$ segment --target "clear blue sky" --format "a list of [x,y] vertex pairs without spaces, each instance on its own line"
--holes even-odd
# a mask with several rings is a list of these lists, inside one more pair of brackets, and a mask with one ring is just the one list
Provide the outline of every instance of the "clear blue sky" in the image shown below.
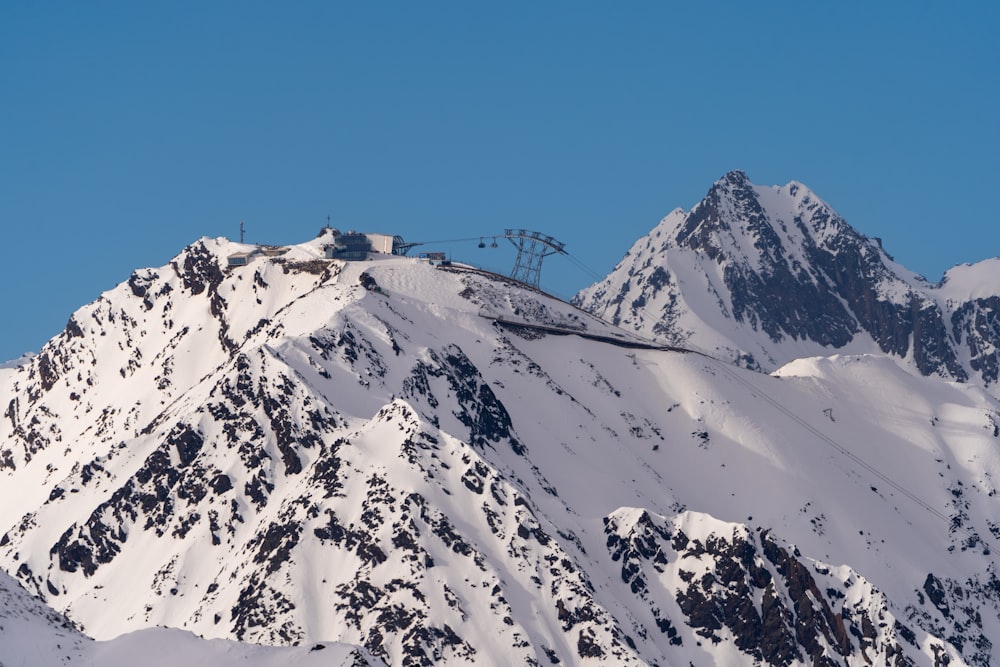
[[[395,233],[415,242],[488,235],[509,227],[533,228],[561,239],[576,259],[604,276],[631,245],[674,207],[690,208],[725,171],[742,168],[758,184],[806,183],[863,233],[879,237],[898,261],[936,281],[949,265],[1000,255],[1000,226],[997,213],[1000,12],[995,2],[500,2],[52,2],[5,0],[0,7],[0,207],[4,251],[0,267],[0,360],[37,348],[62,328],[71,313],[142,266],[160,266],[198,236],[238,236],[239,220],[246,220],[250,241],[293,243],[313,237],[329,215],[339,228]],[[593,280],[564,257],[546,259],[542,286],[566,298]],[[509,271],[511,254],[454,243],[452,253]]]

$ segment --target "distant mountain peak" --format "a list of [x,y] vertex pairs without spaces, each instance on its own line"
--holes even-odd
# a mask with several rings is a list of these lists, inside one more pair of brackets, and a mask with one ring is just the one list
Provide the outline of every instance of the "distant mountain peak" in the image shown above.
[[757,187],[739,170],[726,173],[689,212],[672,212],[647,237],[640,239],[608,277],[578,294],[575,302],[627,329],[677,344],[686,344],[769,371],[802,356],[831,354],[836,351],[881,353],[893,356],[921,372],[966,381],[975,377],[987,385],[997,384],[1000,332],[983,324],[994,307],[990,299],[1000,294],[1000,275],[985,289],[978,279],[974,295],[957,293],[953,287],[946,294],[898,264],[883,250],[881,241],[859,233],[805,185],[794,180],[783,186]]
[[750,181],[746,173],[743,170],[735,169],[726,173],[716,184],[725,183],[735,187],[739,187],[751,185]]

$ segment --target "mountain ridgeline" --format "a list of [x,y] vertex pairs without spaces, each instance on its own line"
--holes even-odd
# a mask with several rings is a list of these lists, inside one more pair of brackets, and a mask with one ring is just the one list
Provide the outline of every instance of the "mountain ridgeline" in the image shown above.
[[806,187],[794,182],[782,187],[753,186],[743,172],[735,171],[720,179],[690,212],[676,210],[636,244],[606,279],[583,291],[576,300],[581,306],[626,328],[679,345],[688,344],[768,372],[798,357],[843,351],[887,354],[904,361],[923,374],[996,386],[1000,369],[1000,259],[950,270],[940,284],[931,284],[893,261],[879,241],[860,234]]
[[[16,608],[57,647],[72,638],[74,655],[89,655],[88,638],[60,627],[62,617],[101,641],[161,625],[210,638],[297,648],[273,659],[315,665],[318,653],[361,664],[424,665],[973,665],[984,667],[1000,660],[1000,583],[994,554],[1000,543],[1000,401],[979,386],[915,375],[882,354],[799,355],[769,375],[696,353],[658,349],[579,309],[495,274],[388,255],[354,263],[325,258],[326,235],[277,255],[255,254],[246,266],[228,266],[227,257],[254,249],[222,239],[200,239],[163,267],[142,270],[73,314],[65,330],[30,358],[0,371],[0,568],[59,614],[24,603]],[[750,366],[769,367],[793,352],[825,350],[836,342],[879,350],[836,284],[871,295],[874,319],[920,332],[932,320],[889,308],[902,291],[936,294],[897,266],[800,186],[762,192],[731,173],[690,216],[676,213],[636,247],[617,272],[583,296],[630,328],[678,343],[727,350]],[[919,363],[938,358],[933,374],[972,376],[974,356],[943,343]],[[819,255],[840,246],[860,276],[838,282],[807,259],[809,243]],[[795,203],[811,242],[790,217],[775,232],[772,203],[762,193]],[[969,311],[941,310],[940,320],[973,322],[986,313],[983,296]],[[25,599],[5,577],[0,594]],[[807,296],[777,297],[791,291],[809,284]]]

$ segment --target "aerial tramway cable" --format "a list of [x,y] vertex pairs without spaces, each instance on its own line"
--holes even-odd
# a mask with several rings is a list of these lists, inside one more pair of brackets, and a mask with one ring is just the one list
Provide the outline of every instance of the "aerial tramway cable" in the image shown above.
[[596,281],[600,281],[604,279],[604,276],[602,276],[581,262],[579,259],[567,252],[563,252],[566,256],[575,266],[591,276]]
[[[548,236],[525,230],[505,230],[505,234],[490,234],[472,237],[427,241],[423,241],[407,244],[410,247],[421,245],[473,242],[477,242],[478,248],[482,249],[488,247],[492,249],[498,248],[497,238],[502,237],[509,238],[516,238],[539,237],[554,243],[550,248],[557,249],[558,254],[566,256],[572,264],[595,280],[595,282],[602,280],[603,276],[589,267],[576,257],[567,252],[563,244]],[[536,257],[542,251],[536,251],[534,261],[529,263],[533,266],[527,281],[534,284],[534,280],[539,276],[535,275],[540,272],[540,260]],[[523,271],[524,258],[520,253],[525,250],[521,247],[519,254],[520,261],[515,265],[515,273],[519,272],[519,266]],[[493,239],[488,245],[485,241],[486,237]]]

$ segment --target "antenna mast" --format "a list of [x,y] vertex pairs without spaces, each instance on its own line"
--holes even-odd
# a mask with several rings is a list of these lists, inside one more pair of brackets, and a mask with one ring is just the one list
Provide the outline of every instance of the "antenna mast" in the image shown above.
[[242,244],[244,243],[245,235],[245,224],[243,220],[241,220],[240,223],[240,243]]

